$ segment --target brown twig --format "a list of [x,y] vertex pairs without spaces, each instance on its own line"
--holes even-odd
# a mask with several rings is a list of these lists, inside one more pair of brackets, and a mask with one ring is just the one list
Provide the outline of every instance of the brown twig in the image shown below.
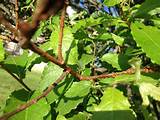
[[61,76],[51,85],[49,86],[47,90],[46,90],[39,96],[34,99],[33,99],[29,101],[25,104],[22,105],[15,110],[11,112],[4,114],[1,118],[0,116],[0,120],[6,120],[19,112],[23,111],[24,110],[32,105],[37,103],[38,101],[47,96],[58,83],[62,81],[69,72],[70,71],[66,71],[64,72],[63,72]]
[[60,25],[59,39],[58,46],[58,60],[63,63],[64,62],[62,52],[62,42],[63,38],[64,26],[65,15],[66,13],[67,4],[64,4],[64,6],[61,14]]
[[[27,48],[38,54],[46,59],[47,59],[60,67],[64,69],[65,72],[60,76],[60,78],[55,81],[47,90],[43,92],[43,94],[21,106],[14,111],[9,113],[4,114],[1,118],[0,116],[0,120],[5,120],[19,112],[24,110],[30,106],[36,103],[42,98],[46,96],[64,77],[69,73],[75,77],[80,80],[92,80],[100,78],[104,78],[115,77],[119,75],[125,74],[129,74],[134,73],[134,70],[130,69],[129,69],[125,71],[115,73],[98,75],[94,76],[83,76],[76,72],[70,67],[66,64],[61,61],[63,61],[62,52],[62,44],[63,32],[65,15],[65,11],[67,4],[64,6],[64,10],[62,12],[61,21],[60,25],[61,27],[59,35],[59,42],[58,55],[58,59],[55,58],[46,52],[36,46],[34,43],[30,42],[30,40],[33,35],[37,29],[40,21],[46,19],[51,15],[55,15],[57,11],[61,9],[63,7],[64,1],[65,0],[57,0],[53,1],[49,0],[41,0],[41,2],[37,5],[39,6],[36,10],[36,11],[33,15],[33,19],[31,23],[27,22],[20,22],[19,25],[19,30],[21,34],[21,39],[26,40],[22,46],[23,48]],[[17,33],[10,23],[7,22],[1,14],[0,15],[0,23],[1,23],[12,32],[15,31],[13,32]],[[23,47],[23,46],[26,42],[27,44],[27,45]],[[18,33],[17,36],[19,37]],[[43,5],[44,3],[44,7]]]
[[16,20],[16,28],[18,31],[18,25],[19,27],[18,22],[19,24],[19,20],[18,9],[19,11],[18,4],[18,0],[15,0],[15,8]]
[[29,49],[38,54],[46,59],[47,59],[57,65],[65,70],[69,70],[72,75],[80,80],[92,80],[100,78],[104,78],[115,77],[119,75],[126,74],[130,74],[134,73],[134,70],[130,69],[129,69],[125,71],[114,73],[109,74],[105,74],[93,76],[83,76],[76,72],[64,63],[63,64],[58,60],[52,56],[48,53],[37,47],[34,43],[30,43],[29,47],[30,45]]
[[11,72],[9,71],[11,70],[9,70],[1,64],[1,66],[3,69],[4,70],[9,74],[22,85],[26,90],[31,91],[31,90],[24,82]]

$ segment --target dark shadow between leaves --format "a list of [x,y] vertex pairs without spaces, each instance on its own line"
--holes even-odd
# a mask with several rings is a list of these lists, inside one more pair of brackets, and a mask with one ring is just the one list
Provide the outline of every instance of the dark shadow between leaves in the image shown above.
[[24,89],[20,89],[20,90],[15,91],[11,93],[11,96],[17,98],[18,100],[25,101],[29,100],[31,96],[33,93],[31,92],[29,92]]
[[25,77],[26,72],[25,67],[20,66],[15,64],[5,64],[3,65],[4,67],[5,68],[11,72],[11,73],[15,73],[20,79],[26,78]]
[[159,72],[156,72],[152,73],[142,73],[142,75],[150,77],[156,80],[160,79],[160,73]]
[[121,69],[124,70],[128,69],[130,66],[128,63],[129,57],[123,54],[119,54],[118,58],[118,62],[119,64]]
[[[47,60],[43,57],[39,56],[40,57],[36,57],[36,59],[35,59],[31,62],[29,67],[28,68],[30,72],[32,68],[35,64],[41,64],[39,63],[43,62],[47,63],[49,61]],[[46,51],[46,52],[53,56],[56,56],[53,54],[53,50],[50,50]]]

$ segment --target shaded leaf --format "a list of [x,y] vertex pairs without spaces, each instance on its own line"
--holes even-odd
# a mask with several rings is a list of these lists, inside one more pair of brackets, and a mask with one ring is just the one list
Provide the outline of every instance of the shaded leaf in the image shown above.
[[[34,120],[43,120],[43,118],[49,111],[49,105],[48,105],[46,100],[44,99],[46,98],[42,98],[40,101],[26,109],[26,110],[23,111],[18,113],[10,118],[10,120],[33,120],[34,117]],[[5,107],[5,112],[8,112],[14,110],[20,105],[25,104],[28,100],[36,97],[37,96],[41,94],[37,91],[33,94],[31,98],[30,99],[31,94],[23,90],[20,90],[18,91],[13,92],[10,98],[7,102],[6,109]]]
[[149,15],[149,12],[157,8],[160,8],[160,1],[158,0],[145,0],[144,4],[143,2],[140,8],[138,10],[134,15],[136,17],[146,17],[147,15],[148,13]]
[[14,73],[21,78],[21,79],[25,77],[26,67],[28,60],[28,53],[29,52],[25,51],[24,50],[23,55],[19,56],[14,56],[10,55],[5,59],[4,63],[4,67],[8,69],[9,71],[10,69],[10,72]]
[[85,67],[85,65],[86,65],[92,61],[93,61],[94,57],[93,55],[83,54],[81,57],[81,58],[78,62],[79,67],[82,69],[86,68]]
[[90,117],[88,113],[79,112],[79,113],[70,118],[66,119],[69,120],[88,120],[89,118]]
[[101,60],[106,62],[110,64],[115,68],[117,68],[117,70],[126,69],[129,67],[128,60],[129,58],[126,56],[122,54],[110,53],[106,53],[108,54],[103,55],[101,59]]
[[74,78],[73,77],[69,77],[67,76],[65,80],[62,81],[53,89],[54,90],[47,95],[47,100],[49,104],[50,104],[57,100],[65,94],[66,92],[71,86],[73,82]]
[[74,82],[67,92],[64,95],[61,99],[58,105],[56,110],[60,113],[58,114],[64,115],[70,112],[71,110],[76,108],[78,104],[82,103],[85,96],[89,93],[91,85],[91,82],[89,81],[82,81],[78,82]]

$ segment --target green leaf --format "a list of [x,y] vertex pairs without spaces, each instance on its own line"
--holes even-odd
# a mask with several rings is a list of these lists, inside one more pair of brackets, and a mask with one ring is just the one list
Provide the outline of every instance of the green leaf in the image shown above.
[[70,118],[66,119],[69,120],[89,120],[89,114],[87,113],[79,112],[79,113]]
[[0,114],[5,106],[6,102],[6,101],[9,97],[9,96],[11,93],[12,92],[16,90],[21,89],[22,87],[14,78],[5,71],[2,69],[0,69],[0,77],[1,75],[0,80],[0,84],[1,82],[0,87]]
[[124,83],[122,82],[127,83],[128,83],[132,81],[134,81],[135,77],[134,75],[122,75],[118,76],[114,78],[107,78],[100,80],[100,84],[102,85],[109,84]]
[[73,33],[76,33],[78,30],[83,28],[84,29],[90,26],[94,26],[100,24],[102,24],[102,20],[105,18],[101,17],[96,18],[96,19],[91,16],[91,17],[77,21],[76,22],[73,27],[72,29]]
[[160,1],[158,0],[145,0],[144,4],[143,2],[140,8],[138,10],[134,15],[136,17],[146,17],[149,13],[151,11],[157,8],[160,8]]
[[132,23],[131,27],[132,33],[133,36],[138,45],[142,47],[143,51],[145,52],[147,56],[151,58],[152,61],[157,63],[160,64],[160,54],[156,54],[160,52],[160,39],[159,41],[160,35],[160,30],[155,27],[149,26],[145,26],[145,25],[141,23],[135,22],[136,23]]
[[99,105],[95,105],[95,112],[93,114],[93,120],[122,120],[126,119],[124,120],[134,120],[135,118],[134,114],[133,116],[133,112],[130,108],[131,105],[130,104],[127,99],[123,94],[122,92],[115,88],[107,88],[104,92],[103,97],[102,95],[101,101]]
[[104,4],[107,6],[113,6],[120,3],[121,2],[123,1],[121,0],[104,0]]
[[[114,78],[107,78],[100,80],[100,83],[101,85],[110,84],[125,83],[129,83],[135,81],[136,80],[136,76],[134,75],[122,75],[118,76]],[[140,79],[138,82],[137,80],[137,84],[144,83],[142,82],[150,83],[154,85],[158,84],[159,81],[158,80],[160,77],[159,73],[158,75],[153,73],[144,73],[146,74],[141,74]]]
[[157,87],[150,83],[146,83],[144,82],[139,85],[140,86],[139,89],[140,92],[143,100],[143,103],[142,104],[146,106],[150,105],[149,104],[149,101],[148,96],[149,96],[158,101],[160,101],[160,87]]
[[82,75],[86,76],[90,76],[91,73],[91,69],[89,68],[85,68],[82,73]]
[[33,0],[26,0],[26,4],[28,4]]
[[107,40],[112,38],[111,34],[107,33],[103,33],[105,34],[101,34],[96,37],[97,40]]
[[93,55],[83,54],[81,58],[78,62],[78,64],[81,69],[84,69],[85,68],[85,64],[86,65],[92,61],[93,61],[94,58]]
[[125,69],[129,67],[128,60],[129,58],[126,56],[122,54],[119,54],[119,55],[115,53],[108,53],[104,55],[103,55],[101,59],[101,60],[106,62],[110,64],[115,68],[117,68],[117,70]]
[[5,59],[4,63],[4,67],[8,69],[9,71],[10,69],[10,72],[14,73],[20,77],[21,79],[25,77],[26,67],[28,60],[28,51],[24,51],[23,55],[19,56],[16,56],[10,55]]
[[124,40],[125,39],[112,33],[112,37],[115,42],[116,43],[121,46],[123,45]]
[[79,56],[78,51],[78,49],[76,41],[73,41],[70,47],[70,48],[66,53],[66,59],[67,63],[71,65],[76,64],[78,60],[78,54]]
[[41,73],[40,72],[30,71],[32,72],[28,71],[27,70],[25,78],[23,80],[26,85],[32,90],[34,90],[39,89],[39,85],[42,80],[41,75]]
[[64,115],[70,112],[71,110],[76,108],[78,104],[82,103],[85,96],[89,93],[91,85],[91,82],[89,81],[82,81],[78,82],[74,82],[70,88],[64,95],[60,100],[58,106],[56,110],[60,113],[58,114]]
[[56,119],[57,120],[68,120],[62,115],[58,115]]
[[4,40],[0,39],[0,62],[4,60],[4,54],[5,52],[3,46],[3,41]]
[[39,86],[39,90],[42,91],[48,87],[50,85],[56,80],[57,80],[59,76],[63,73],[63,69],[56,65],[50,62],[48,64],[44,69],[42,76],[42,81],[41,81]]
[[[75,62],[78,58],[77,49],[76,44],[77,44],[74,40],[74,39],[71,28],[67,27],[65,27],[64,30],[64,34],[62,44],[62,49],[63,47],[62,52],[62,54],[65,60],[66,60],[67,62],[69,57],[69,62],[70,64],[74,64]],[[59,27],[57,27],[52,33],[50,37],[50,44],[52,48],[53,48],[56,55],[58,54],[57,51],[58,47],[59,35]],[[74,57],[71,55],[74,55],[75,60],[74,60],[70,57]]]
[[67,93],[66,92],[71,86],[73,82],[74,78],[72,77],[66,77],[66,79],[62,81],[54,88],[52,92],[50,92],[47,96],[47,100],[49,104],[50,104],[57,100],[65,94],[63,93]]
[[118,54],[114,53],[108,53],[104,55],[103,56],[101,59],[101,60],[106,62],[112,65],[113,67],[119,69],[117,70],[121,70],[120,66],[118,62]]
[[[49,111],[49,105],[48,105],[46,100],[44,99],[46,98],[43,98],[35,104],[31,106],[25,110],[21,112],[18,113],[10,118],[10,120],[34,120],[32,119],[37,120],[43,120],[43,117],[47,115]],[[5,112],[8,112],[14,110],[20,105],[24,104],[28,101],[26,100],[32,99],[41,94],[39,93],[41,92],[36,91],[32,96],[30,99],[31,94],[23,90],[20,90],[18,91],[13,92],[11,97],[10,98],[7,102],[6,109],[5,107]]]

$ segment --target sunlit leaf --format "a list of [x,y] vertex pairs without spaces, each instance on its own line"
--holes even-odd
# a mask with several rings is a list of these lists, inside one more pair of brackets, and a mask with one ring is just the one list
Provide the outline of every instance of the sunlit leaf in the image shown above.
[[117,89],[115,88],[107,88],[104,92],[103,96],[102,96],[100,104],[96,106],[95,104],[95,111],[93,115],[93,120],[99,120],[97,119],[106,120],[125,120],[123,119],[128,120],[133,120],[135,119],[135,115],[134,117],[133,112],[130,108],[131,105],[130,104],[126,97],[123,95],[124,94]]
[[3,45],[3,41],[4,40],[0,39],[0,62],[4,60],[4,50]]
[[117,4],[118,4],[124,0],[104,0],[104,4],[108,6],[113,6]]
[[140,84],[140,88],[139,88],[143,101],[143,103],[142,104],[146,106],[150,105],[149,104],[149,97],[148,99],[149,96],[158,101],[160,101],[160,87],[157,87],[150,83],[144,83],[144,82]]
[[124,42],[124,38],[123,38],[112,33],[112,37],[115,42],[119,45],[122,46],[123,42]]
[[[75,43],[71,28],[67,27],[65,27],[64,30],[64,34],[62,44],[62,54],[63,56],[66,61],[69,59],[69,63],[72,64],[74,64],[77,59],[78,59],[77,48],[75,45],[76,45],[76,41]],[[58,46],[59,42],[58,44],[59,38],[59,28],[55,28],[55,29],[52,33],[50,37],[51,42],[50,43],[51,46],[54,50],[54,54],[55,52],[57,56],[58,55],[57,51],[58,52],[57,48],[58,50]],[[74,57],[72,56],[73,54],[75,59],[74,60],[70,57]]]
[[117,70],[125,69],[129,67],[128,62],[129,57],[128,59],[128,57],[122,54],[112,53],[108,53],[104,55],[103,55],[101,59],[101,60],[106,62],[112,65],[113,67],[119,69]]
[[[31,106],[25,110],[21,112],[18,113],[10,118],[10,120],[15,120],[19,119],[24,120],[32,120],[34,118],[36,120],[43,120],[43,117],[48,114],[49,110],[49,105],[48,105],[46,100],[44,99],[46,98],[43,98],[35,104]],[[13,92],[11,97],[7,102],[6,109],[5,107],[5,112],[10,112],[8,111],[14,110],[20,105],[24,104],[29,100],[34,98],[39,95],[41,94],[37,91],[32,95],[32,96],[31,98],[31,94],[23,90],[21,90]]]
[[56,119],[57,120],[68,120],[62,115],[58,115]]
[[152,12],[152,15],[153,13],[152,9],[153,11],[154,9],[154,14],[158,13],[156,11],[155,12],[156,8],[160,8],[160,1],[158,0],[145,0],[144,4],[143,2],[140,8],[138,10],[134,15],[136,17],[145,17],[150,13],[148,12]]
[[48,87],[50,85],[57,79],[58,79],[59,76],[63,73],[63,69],[58,66],[53,64],[54,63],[49,62],[47,66],[45,67],[43,72],[42,75],[42,81],[40,82],[39,89],[42,91]]
[[138,45],[142,47],[143,51],[145,52],[147,56],[151,58],[152,61],[157,63],[160,64],[160,54],[156,54],[160,52],[160,39],[159,41],[160,35],[160,30],[155,27],[149,26],[145,26],[145,25],[141,23],[135,22],[136,23],[132,23],[131,27],[132,33],[133,36]]
[[94,58],[93,55],[91,55],[83,54],[81,58],[78,62],[78,64],[82,70],[83,69],[85,68],[85,64],[86,65],[92,61],[93,61]]

